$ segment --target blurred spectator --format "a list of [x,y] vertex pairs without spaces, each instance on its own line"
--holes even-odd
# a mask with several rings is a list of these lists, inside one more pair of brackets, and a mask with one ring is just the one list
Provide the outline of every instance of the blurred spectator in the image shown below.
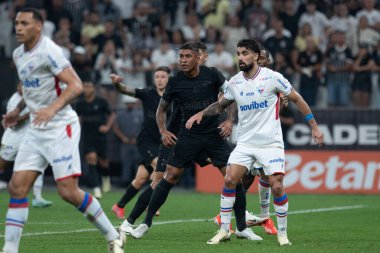
[[307,103],[311,106],[316,106],[316,99],[320,83],[321,75],[321,68],[323,61],[323,56],[322,52],[318,49],[314,39],[312,36],[306,37],[306,51],[299,53],[297,63],[296,61],[295,67],[296,71],[301,74],[300,81],[300,93]]
[[201,24],[197,15],[198,14],[192,13],[190,13],[186,15],[186,24],[182,27],[182,31],[186,40],[200,40],[205,37],[205,31]]
[[360,46],[366,46],[369,47],[372,51],[372,49],[376,48],[377,45],[380,39],[380,33],[370,27],[369,28],[367,16],[362,15],[359,19],[359,23],[357,29],[354,34],[352,44],[346,44],[351,45],[351,47],[354,55],[356,55]]
[[174,50],[176,52],[176,56],[179,50],[179,47],[186,42],[186,40],[183,33],[181,29],[175,29],[171,34],[170,44],[170,48]]
[[100,16],[102,24],[103,23],[109,20],[112,20],[114,24],[118,27],[121,25],[120,22],[121,21],[120,16],[120,9],[111,1],[113,0],[104,0],[97,4],[96,9]]
[[378,87],[377,87],[380,91],[380,40],[377,47],[374,51],[374,55],[373,53],[375,63],[373,69],[374,72],[377,72],[377,79]]
[[53,22],[55,26],[55,27],[59,27],[59,21],[64,17],[72,18],[72,16],[70,12],[64,8],[64,0],[52,0],[50,4],[47,9],[47,19]]
[[59,21],[57,29],[54,35],[55,38],[60,37],[64,42],[66,47],[72,50],[75,46],[80,44],[80,34],[71,28],[71,21],[69,17],[62,17]]
[[157,46],[157,42],[155,38],[153,33],[151,32],[149,27],[145,24],[141,24],[141,26],[138,34],[134,34],[133,41],[133,48],[137,49],[142,53],[144,57],[150,58],[151,54],[151,53]]
[[[117,61],[117,67],[120,71],[119,72],[123,77],[125,82],[129,87],[136,88],[146,88],[147,85],[146,72],[151,70],[151,64],[143,55],[139,50],[133,50],[130,57],[128,57],[128,53],[126,48],[124,52],[123,58]],[[132,100],[131,100],[129,96],[123,95],[122,98],[124,102],[126,101],[135,101],[134,97]]]
[[247,37],[247,29],[243,26],[241,24],[238,16],[230,15],[228,19],[228,21],[227,25],[223,31],[223,37],[225,41],[225,47],[227,51],[233,55],[237,54],[236,53],[236,46],[239,41]]
[[301,15],[299,22],[299,27],[302,27],[304,23],[309,23],[312,27],[312,32],[314,37],[319,38],[319,48],[323,50],[326,48],[327,43],[327,39],[329,31],[330,23],[326,16],[322,13],[316,10],[316,1],[314,0],[308,0],[306,4],[306,12]]
[[342,31],[346,33],[346,38],[348,46],[349,45],[353,45],[354,43],[354,37],[357,29],[356,28],[358,24],[358,20],[354,17],[350,15],[349,16],[349,11],[347,5],[344,3],[340,3],[336,6],[337,14],[330,18],[331,31]]
[[285,28],[290,31],[291,34],[293,39],[297,36],[299,17],[300,19],[300,13],[301,12],[297,11],[297,6],[294,0],[285,0],[284,2],[283,9],[280,10],[279,13],[278,17],[282,20]]
[[93,70],[92,66],[91,59],[87,53],[85,48],[81,46],[76,46],[73,51],[73,56],[71,60],[72,67],[74,68],[78,75],[82,80],[94,80],[95,76],[92,74]]
[[312,36],[315,40],[316,43],[318,43],[318,39],[317,38],[313,36],[312,30],[312,26],[308,23],[304,23],[303,26],[300,27],[297,37],[295,39],[295,48],[300,52],[302,52],[306,50],[306,38],[310,36]]
[[97,78],[97,82],[100,86],[100,95],[107,100],[113,110],[116,109],[117,103],[117,93],[114,87],[110,78],[110,74],[116,72],[117,66],[116,61],[117,63],[117,57],[114,40],[107,40],[104,45],[102,52],[98,54],[95,65],[95,67]]
[[88,41],[105,32],[105,28],[103,23],[100,22],[100,16],[98,12],[96,11],[91,11],[89,14],[88,22],[84,24],[83,25],[81,31],[82,43],[85,43],[85,41]]
[[159,22],[161,23],[165,22],[165,26],[163,26],[167,29],[171,29],[174,25],[176,22],[176,17],[178,6],[178,4],[179,0],[163,0],[164,4],[163,8],[164,12],[164,16],[163,14],[162,17],[163,19]]
[[136,139],[139,133],[142,126],[143,118],[143,112],[141,107],[138,102],[127,102],[122,109],[117,112],[116,119],[113,128],[114,133],[118,137],[121,142],[120,157],[122,167],[121,174],[121,178],[122,184],[129,184],[134,178],[140,157],[138,151],[136,144]]
[[203,41],[206,45],[209,53],[214,52],[216,42],[221,40],[222,36],[221,31],[211,26],[206,29],[206,35]]
[[43,30],[42,34],[45,36],[50,37],[48,38],[53,39],[53,35],[55,31],[56,27],[55,27],[54,23],[49,20],[45,19],[47,18],[46,10],[44,9],[40,9],[41,14],[43,17],[44,21],[43,26]]
[[177,58],[174,50],[169,47],[169,43],[167,40],[163,40],[165,41],[162,41],[159,47],[159,48],[153,50],[151,58],[152,65],[152,69],[154,69],[160,66],[166,66],[170,68],[170,69],[174,69],[175,66],[177,62]]
[[293,78],[293,70],[287,60],[285,54],[281,52],[277,52],[274,57],[274,65],[273,69],[278,72],[280,73],[287,79],[291,82],[292,82]]
[[235,68],[233,56],[228,52],[226,51],[224,47],[224,43],[221,41],[217,41],[215,47],[215,51],[209,54],[208,58],[206,62],[206,66],[213,67],[217,68],[224,76],[227,79],[229,79],[235,71]]
[[287,30],[284,28],[284,24],[280,18],[274,17],[271,22],[271,28],[270,28],[263,34],[263,38],[262,38],[264,41],[268,39],[269,37],[273,37],[277,32],[279,33],[281,32],[283,36],[291,39],[293,41],[292,36],[289,30]]
[[68,11],[70,14],[72,25],[72,29],[76,32],[80,33],[83,21],[84,13],[88,6],[88,1],[78,0],[64,0],[64,9]]
[[367,18],[369,27],[377,31],[380,31],[380,11],[375,9],[375,4],[376,4],[375,0],[363,0],[362,3],[362,8],[356,15],[356,17],[359,21],[362,16],[368,17]]
[[290,34],[288,34],[288,38],[285,34],[287,33],[284,31],[283,23],[282,21],[276,18],[272,20],[272,24],[274,31],[274,35],[269,37],[265,40],[264,45],[269,51],[272,55],[274,55],[278,52],[283,52],[286,56],[288,60],[291,52],[294,48],[293,41],[290,36]]
[[159,26],[159,19],[158,12],[154,5],[154,1],[144,0],[135,1],[133,13],[133,17],[124,23],[133,34],[138,37],[142,37],[140,29],[145,29],[144,33],[147,35],[154,34],[155,27]]
[[351,50],[347,47],[345,39],[345,32],[335,31],[331,37],[332,47],[327,51],[326,56],[326,65],[327,73],[326,73],[328,93],[328,105],[333,106],[346,106],[349,104],[350,92],[350,73],[352,66],[353,60]]
[[355,60],[352,68],[354,72],[354,77],[352,83],[352,91],[353,105],[360,107],[368,107],[370,104],[370,96],[372,88],[372,71],[375,65],[374,61],[374,57],[367,47],[363,46],[364,47],[360,47],[358,54]]
[[123,47],[123,43],[121,37],[116,33],[115,26],[114,22],[111,20],[107,20],[104,25],[105,31],[104,29],[104,33],[100,34],[94,38],[93,37],[92,41],[96,46],[97,52],[99,53],[103,48],[107,40],[112,40],[114,43],[116,49],[122,51]]
[[244,9],[242,9],[243,17],[243,22],[248,31],[249,37],[253,38],[260,42],[263,42],[263,35],[268,28],[270,21],[270,15],[267,10],[264,9],[262,5],[262,0],[255,0],[250,3],[247,3],[249,1],[243,1],[248,4],[244,4]]
[[4,2],[0,2],[0,21],[2,29],[0,29],[0,56],[6,55],[4,56],[9,57],[12,55],[11,48],[11,44],[10,35],[12,28],[13,21],[10,19],[9,15],[9,11],[12,7],[12,3],[8,1],[2,1]]
[[212,26],[218,29],[222,29],[225,25],[226,23],[226,19],[230,6],[230,4],[228,0],[204,0],[201,5],[202,10],[204,26],[206,29],[210,26]]

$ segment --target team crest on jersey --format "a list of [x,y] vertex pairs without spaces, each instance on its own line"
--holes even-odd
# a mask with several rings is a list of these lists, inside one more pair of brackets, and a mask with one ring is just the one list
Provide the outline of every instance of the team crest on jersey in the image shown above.
[[240,93],[240,96],[244,96],[244,92],[242,90]]
[[265,89],[265,86],[263,85],[259,85],[259,88],[258,86],[257,90],[260,94],[261,95],[262,95]]

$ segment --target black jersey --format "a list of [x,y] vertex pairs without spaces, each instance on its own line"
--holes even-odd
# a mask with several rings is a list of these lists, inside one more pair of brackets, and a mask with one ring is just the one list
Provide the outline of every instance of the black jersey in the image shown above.
[[74,107],[78,115],[81,119],[82,125],[82,134],[84,138],[95,138],[105,135],[99,132],[99,127],[107,123],[108,116],[112,113],[111,112],[107,101],[99,97],[95,97],[94,101],[88,102],[82,97],[74,106]]
[[168,117],[166,126],[167,130],[176,135],[177,135],[179,131],[182,118],[181,115],[181,110],[177,99],[174,99],[172,102],[171,108],[171,112],[169,117]]
[[149,134],[155,140],[156,140],[160,141],[160,137],[161,137],[156,121],[156,113],[161,97],[158,93],[156,89],[148,88],[144,88],[140,89],[136,89],[135,92],[135,97],[140,99],[141,100],[143,105],[144,119],[141,131],[141,134]]
[[201,123],[193,125],[192,129],[188,130],[185,129],[185,124],[189,118],[218,100],[219,88],[224,84],[225,80],[224,76],[218,71],[216,69],[203,66],[200,66],[200,71],[198,76],[193,78],[188,77],[181,71],[176,74],[173,78],[170,78],[168,84],[164,93],[163,98],[167,103],[170,103],[177,98],[181,112],[181,131],[188,131],[192,133],[208,133],[217,131],[218,123],[218,116],[207,117],[203,119]]

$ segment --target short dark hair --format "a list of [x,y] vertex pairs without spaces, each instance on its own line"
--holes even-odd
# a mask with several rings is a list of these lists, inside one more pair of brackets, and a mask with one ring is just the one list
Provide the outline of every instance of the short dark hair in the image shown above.
[[165,66],[160,66],[156,68],[154,72],[157,73],[155,72],[161,71],[166,72],[169,76],[171,72],[170,68],[169,68]]
[[27,7],[22,9],[18,12],[22,12],[31,13],[33,14],[33,19],[35,19],[35,20],[40,22],[43,23],[44,21],[43,17],[40,11],[41,10],[39,10],[35,8],[29,7]]
[[244,47],[253,51],[254,52],[259,54],[260,57],[260,47],[258,43],[253,39],[243,39],[238,42],[237,47]]
[[206,44],[200,41],[196,41],[192,42],[196,48],[205,52],[207,51],[207,47]]
[[188,42],[184,43],[182,46],[181,44],[180,50],[192,50],[193,52],[198,54],[199,52],[199,48],[192,42]]

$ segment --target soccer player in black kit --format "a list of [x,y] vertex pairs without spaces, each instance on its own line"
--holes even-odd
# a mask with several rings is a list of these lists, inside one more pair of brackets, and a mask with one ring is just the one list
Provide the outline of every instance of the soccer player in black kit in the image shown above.
[[[127,234],[127,235],[131,235],[133,231],[133,225],[136,220],[146,209],[149,203],[153,191],[162,178],[164,177],[164,173],[166,169],[167,161],[171,151],[172,147],[167,147],[161,143],[159,149],[159,153],[156,170],[153,175],[153,179],[151,185],[145,189],[143,193],[139,197],[133,209],[127,218],[120,227],[120,230]],[[171,107],[171,112],[166,125],[168,130],[175,135],[177,135],[180,129],[181,121],[182,117],[180,107],[177,100],[173,100]],[[233,114],[231,113],[226,121],[225,121],[219,126],[221,137],[227,137],[231,134],[233,122]],[[200,57],[199,62],[201,66],[207,59],[207,48],[204,43],[200,42],[193,42],[194,46],[198,48],[200,53]],[[199,157],[197,157],[194,161],[202,167],[211,164],[206,154],[202,153]]]
[[[224,91],[227,82],[221,73],[215,69],[202,66],[199,66],[199,49],[192,43],[186,43],[180,47],[179,56],[179,62],[182,69],[177,75],[170,79],[164,94],[157,110],[157,123],[160,130],[162,142],[166,146],[173,148],[168,160],[164,178],[160,182],[154,190],[148,208],[148,212],[143,223],[133,231],[132,236],[136,238],[141,238],[148,230],[152,224],[152,220],[155,213],[161,206],[165,202],[170,190],[179,180],[183,172],[183,168],[203,152],[207,154],[216,166],[224,173],[227,160],[231,150],[225,139],[221,137],[218,129],[219,117],[211,117],[197,126],[190,130],[185,129],[185,124],[187,120],[192,114],[200,111],[218,100],[219,91]],[[237,227],[240,232],[237,236],[248,239],[253,238],[249,232],[254,233],[245,225],[245,195],[243,189],[240,184],[240,188],[236,194],[238,199],[234,208],[237,219]],[[182,118],[181,125],[178,137],[167,130],[165,126],[166,120],[166,113],[170,103],[177,98],[181,110]]]
[[158,151],[161,142],[160,137],[161,137],[156,123],[155,115],[159,102],[167,84],[170,73],[170,69],[164,66],[156,68],[154,75],[154,81],[157,89],[148,88],[138,89],[128,87],[122,83],[122,77],[115,74],[111,74],[111,79],[117,90],[121,93],[138,98],[142,101],[144,114],[144,119],[142,129],[137,138],[137,146],[142,159],[141,163],[136,174],[135,178],[127,188],[125,193],[117,203],[113,205],[112,210],[118,218],[124,218],[124,207],[138,192],[149,180],[150,176],[156,168],[157,163]]
[[75,104],[75,109],[80,119],[82,126],[82,135],[84,152],[89,174],[90,185],[94,190],[94,196],[98,199],[102,197],[102,193],[100,187],[102,181],[102,187],[104,192],[110,191],[109,162],[107,156],[107,141],[106,134],[110,129],[116,117],[115,113],[110,111],[107,101],[102,98],[96,96],[94,84],[88,80],[83,82],[83,90],[84,96]]

